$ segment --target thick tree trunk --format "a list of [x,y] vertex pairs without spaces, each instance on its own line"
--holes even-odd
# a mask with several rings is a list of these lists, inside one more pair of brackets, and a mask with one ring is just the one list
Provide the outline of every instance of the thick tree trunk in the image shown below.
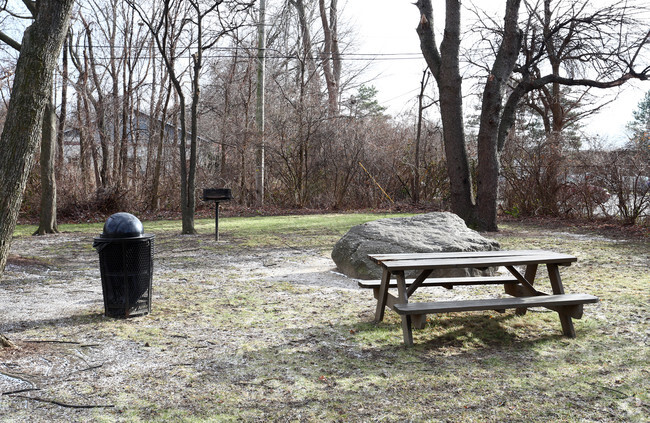
[[508,0],[506,6],[505,29],[502,41],[484,89],[478,139],[478,169],[476,206],[474,202],[474,195],[463,126],[462,83],[459,66],[460,30],[461,15],[460,10],[460,0],[447,0],[444,37],[438,52],[434,37],[432,4],[430,0],[418,0],[416,4],[421,14],[420,23],[417,30],[421,43],[421,49],[430,69],[436,80],[439,90],[444,142],[451,188],[451,209],[469,225],[482,230],[497,230],[497,203],[499,164],[499,131],[502,114],[503,92],[511,75],[519,53],[520,37],[517,22],[520,0]]
[[418,0],[416,4],[420,11],[421,17],[417,30],[421,43],[421,49],[429,67],[436,80],[439,90],[441,115],[443,130],[443,137],[448,166],[447,170],[450,181],[451,201],[451,209],[469,225],[475,226],[475,208],[473,198],[473,191],[471,174],[465,140],[462,99],[462,79],[459,66],[460,32],[460,0],[447,0],[444,37],[439,52],[436,45],[433,27],[433,16],[431,0]]
[[0,274],[5,268],[11,241],[29,172],[33,164],[34,154],[40,140],[43,114],[50,95],[54,68],[65,37],[74,0],[41,0],[35,21],[25,32],[17,65],[5,124],[0,139],[0,176]]
[[508,0],[506,4],[504,35],[490,74],[487,79],[483,94],[478,139],[478,158],[479,156],[477,183],[477,217],[478,229],[486,231],[497,231],[497,211],[498,191],[499,159],[498,138],[503,106],[503,94],[515,66],[520,47],[521,38],[517,24],[520,0]]

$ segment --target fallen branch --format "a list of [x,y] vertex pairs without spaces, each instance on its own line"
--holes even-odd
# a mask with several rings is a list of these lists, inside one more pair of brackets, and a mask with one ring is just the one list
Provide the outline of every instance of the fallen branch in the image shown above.
[[69,373],[69,376],[73,374],[79,373],[100,368],[104,365],[104,363],[100,363],[102,364],[94,365],[90,366],[85,368],[74,371]]
[[111,408],[116,407],[113,405],[95,405],[71,404],[62,402],[57,400],[53,400],[37,397],[33,397],[22,395],[15,395],[12,397],[27,399],[47,403],[49,403],[63,407],[70,408],[81,409],[104,408]]
[[36,384],[30,380],[20,376],[20,375],[4,371],[0,371],[0,375],[3,375],[7,377],[15,379],[20,380],[31,385],[33,388]]
[[623,392],[616,389],[605,386],[599,385],[595,383],[588,382],[586,383],[594,387],[613,392],[617,394],[621,395],[621,399],[629,398],[631,395],[628,394]]
[[40,388],[27,388],[23,389],[16,390],[12,391],[4,392],[0,395],[11,395],[20,393],[33,391],[40,390]]

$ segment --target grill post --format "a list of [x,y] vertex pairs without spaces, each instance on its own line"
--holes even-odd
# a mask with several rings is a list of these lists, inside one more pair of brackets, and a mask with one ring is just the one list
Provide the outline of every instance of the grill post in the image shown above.
[[215,201],[215,240],[218,241],[219,241],[219,201]]

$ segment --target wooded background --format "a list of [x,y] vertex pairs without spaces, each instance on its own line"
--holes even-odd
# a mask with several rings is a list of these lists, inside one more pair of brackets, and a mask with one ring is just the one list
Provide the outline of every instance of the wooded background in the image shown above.
[[[351,59],[355,41],[353,31],[341,22],[338,1],[305,2],[301,0],[274,2],[265,9],[265,110],[263,139],[256,120],[259,53],[260,3],[241,1],[149,1],[94,0],[78,2],[55,77],[50,125],[57,196],[55,206],[59,216],[71,220],[123,211],[137,213],[176,212],[200,195],[201,188],[230,187],[238,206],[342,210],[410,203],[429,209],[450,209],[450,182],[440,119],[439,94],[424,68],[420,92],[404,115],[390,117],[376,99],[376,91],[363,72],[364,63]],[[647,222],[650,197],[648,131],[650,123],[650,95],[630,117],[629,143],[613,147],[582,135],[580,121],[600,109],[593,86],[558,86],[533,88],[523,96],[500,159],[499,212],[516,216],[616,217],[628,223]],[[577,7],[558,0],[539,23],[533,19],[545,10],[526,3],[517,20],[529,48],[535,40],[535,31],[553,33],[558,44],[573,44],[567,55],[543,53],[557,62],[538,66],[557,66],[577,78],[590,72],[577,65],[581,40],[624,27],[629,34],[641,11],[617,9],[619,3],[598,9]],[[468,15],[477,22],[472,31],[477,43],[463,52],[468,58],[465,71],[483,87],[492,45],[504,23],[489,19],[478,10]],[[42,208],[45,156],[43,152],[28,180],[21,213],[23,219],[37,219]],[[479,113],[465,117],[466,143],[472,175],[477,175]],[[4,116],[17,55],[9,47],[3,51],[0,112]],[[22,13],[5,4],[3,21],[19,29],[31,20],[15,18]],[[639,38],[625,38],[630,51],[649,42],[642,29]],[[264,146],[263,197],[259,197],[260,150]],[[611,26],[577,25],[597,18]],[[514,73],[506,92],[522,80]],[[520,57],[538,52],[521,48]]]

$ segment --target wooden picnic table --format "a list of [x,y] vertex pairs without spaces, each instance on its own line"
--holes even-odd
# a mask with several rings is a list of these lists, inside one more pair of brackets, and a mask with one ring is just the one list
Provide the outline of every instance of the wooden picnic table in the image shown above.
[[[369,258],[382,267],[382,279],[378,281],[359,281],[359,287],[373,289],[377,303],[375,322],[382,322],[385,308],[389,307],[401,315],[404,343],[408,346],[413,346],[412,325],[422,329],[426,322],[426,314],[466,311],[495,310],[502,312],[506,309],[515,308],[518,314],[525,314],[528,307],[545,307],[558,312],[564,335],[574,338],[575,334],[572,318],[582,318],[583,304],[598,302],[598,297],[585,294],[566,294],[560,276],[559,267],[569,265],[577,260],[575,256],[543,250],[508,250],[502,251],[387,254],[369,254]],[[420,287],[440,286],[450,289],[459,285],[487,285],[489,284],[504,284],[505,292],[513,297],[453,301],[409,302],[409,298]],[[465,268],[482,270],[505,267],[510,274],[503,276],[440,277],[430,277],[434,271],[442,269]],[[534,286],[535,279],[539,265],[546,265],[553,293],[549,294],[538,291]],[[407,280],[404,273],[415,270],[416,278]],[[388,288],[397,288],[397,296],[390,293]],[[523,266],[523,272],[516,268]]]

